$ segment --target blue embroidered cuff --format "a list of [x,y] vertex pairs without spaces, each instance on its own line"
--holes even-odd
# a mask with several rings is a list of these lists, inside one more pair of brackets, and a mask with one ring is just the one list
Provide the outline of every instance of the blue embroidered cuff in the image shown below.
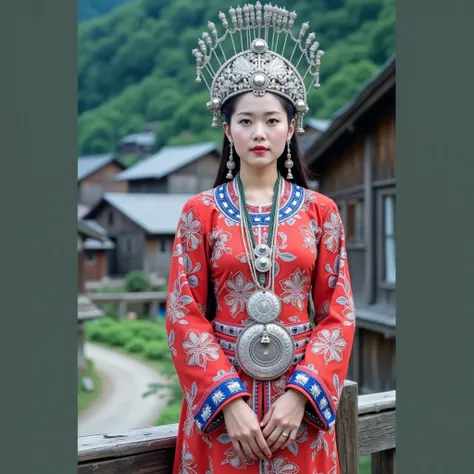
[[213,389],[196,414],[195,417],[196,424],[199,432],[208,433],[212,431],[223,422],[223,417],[222,413],[219,413],[223,406],[233,399],[243,395],[249,395],[245,387],[239,378],[230,378],[221,383],[214,390]]
[[336,415],[331,405],[329,397],[326,393],[321,384],[311,375],[307,371],[295,370],[289,380],[286,388],[294,388],[302,392],[306,395],[310,402],[307,406],[305,412],[305,417],[322,429],[329,430],[335,422]]

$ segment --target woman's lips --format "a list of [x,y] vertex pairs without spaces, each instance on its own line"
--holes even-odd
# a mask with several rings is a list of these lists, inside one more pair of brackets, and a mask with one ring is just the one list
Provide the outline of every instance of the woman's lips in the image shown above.
[[267,148],[263,147],[256,147],[252,149],[253,152],[258,155],[261,155],[267,152],[268,150]]

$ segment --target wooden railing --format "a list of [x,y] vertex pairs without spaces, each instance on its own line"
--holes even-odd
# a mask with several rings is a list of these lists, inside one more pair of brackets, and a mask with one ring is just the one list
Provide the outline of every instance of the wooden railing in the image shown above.
[[[359,396],[356,382],[347,381],[344,387],[337,415],[336,430],[341,469],[341,474],[359,474],[359,456],[372,455],[372,474],[395,474],[395,432],[396,392],[392,391]],[[178,425],[170,425],[134,430],[129,432],[87,436],[78,438],[78,474],[171,474],[175,452]]]

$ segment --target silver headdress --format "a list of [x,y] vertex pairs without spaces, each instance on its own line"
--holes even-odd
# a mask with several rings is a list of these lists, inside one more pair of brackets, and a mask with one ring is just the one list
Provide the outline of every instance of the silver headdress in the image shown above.
[[[219,16],[225,31],[220,38],[215,24],[209,21],[208,25],[211,35],[205,31],[198,41],[199,49],[194,49],[197,73],[196,82],[203,80],[210,92],[211,99],[206,105],[213,114],[212,126],[217,128],[221,108],[225,101],[234,95],[244,92],[252,92],[258,96],[264,95],[266,91],[276,93],[290,100],[296,110],[297,133],[303,133],[303,118],[309,109],[307,103],[307,93],[312,87],[319,88],[319,77],[320,61],[324,52],[320,50],[315,33],[311,33],[303,40],[309,26],[307,22],[302,25],[298,36],[294,36],[292,31],[297,14],[270,4],[261,5],[258,0],[255,5],[249,4],[229,9],[230,25],[224,13],[220,12]],[[229,37],[235,54],[228,59],[221,44]],[[298,68],[302,62],[303,68],[300,74]],[[306,89],[305,80],[309,85]]]

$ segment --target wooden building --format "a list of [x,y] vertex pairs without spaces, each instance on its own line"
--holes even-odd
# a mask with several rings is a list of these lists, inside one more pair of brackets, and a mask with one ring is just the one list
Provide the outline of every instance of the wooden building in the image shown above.
[[357,318],[357,329],[349,377],[358,382],[362,393],[395,389],[395,337],[396,315],[395,215],[396,209],[395,152],[395,79],[396,65],[394,56],[384,65],[376,76],[369,80],[350,102],[334,116],[328,129],[314,140],[307,149],[308,161],[312,172],[317,174],[319,185],[319,191],[333,199],[339,207],[345,225],[347,250],[351,273]]
[[212,188],[219,164],[220,154],[212,141],[204,143],[182,146],[165,146],[157,153],[140,161],[121,173],[115,178],[117,182],[127,183],[129,193],[175,193],[196,194],[205,190]]
[[106,229],[108,238],[115,245],[108,252],[109,277],[122,277],[132,270],[142,270],[148,273],[154,273],[159,277],[168,277],[173,241],[181,211],[184,204],[192,195],[186,194],[110,193],[106,193],[102,198],[86,215],[86,219],[93,219],[101,226]]
[[118,151],[121,156],[130,155],[137,155],[143,158],[150,156],[156,141],[155,134],[153,131],[146,131],[144,132],[136,133],[125,136],[120,139],[118,145]]
[[128,189],[126,182],[120,182],[113,179],[126,168],[125,166],[111,154],[104,155],[84,156],[78,158],[77,170],[78,202],[85,206],[91,206],[98,202],[104,192],[121,192],[126,193]]

